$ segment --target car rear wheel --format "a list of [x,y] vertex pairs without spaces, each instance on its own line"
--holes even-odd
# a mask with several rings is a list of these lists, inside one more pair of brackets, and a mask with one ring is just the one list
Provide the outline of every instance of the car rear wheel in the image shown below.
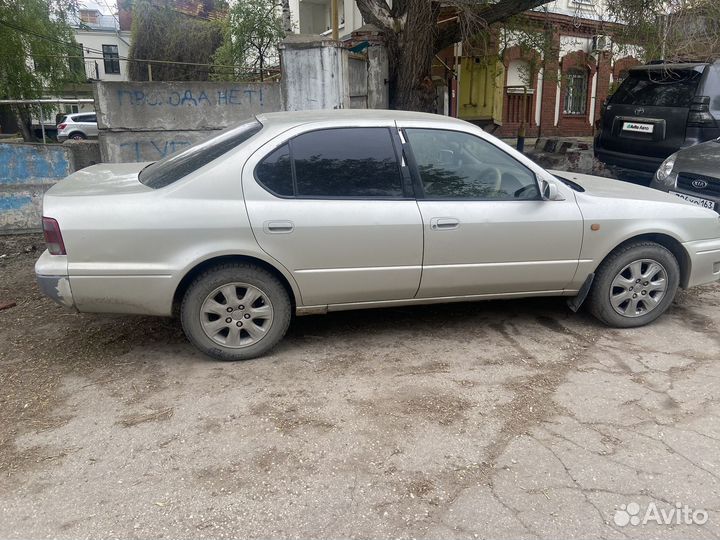
[[251,359],[266,353],[280,341],[286,332],[291,319],[291,304],[287,291],[277,278],[265,270],[252,265],[229,264],[216,267],[203,273],[194,280],[185,294],[181,308],[181,318],[184,331],[189,340],[201,351],[219,360],[231,361]]
[[87,138],[85,134],[78,132],[76,132],[69,135],[69,139],[76,140],[83,140]]
[[666,248],[654,242],[637,242],[618,249],[606,258],[598,269],[588,300],[589,309],[592,314],[607,325],[622,328],[640,327],[654,321],[666,311],[674,299],[680,281],[680,267],[674,255]]

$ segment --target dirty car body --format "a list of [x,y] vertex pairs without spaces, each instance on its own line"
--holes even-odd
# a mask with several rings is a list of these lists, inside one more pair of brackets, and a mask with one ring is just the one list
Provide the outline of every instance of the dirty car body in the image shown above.
[[317,111],[261,115],[198,145],[153,164],[99,164],[75,173],[49,190],[44,199],[44,226],[50,249],[37,260],[36,271],[42,290],[56,301],[84,312],[130,313],[166,316],[179,312],[187,337],[206,354],[229,361],[262,355],[283,337],[292,316],[340,310],[487,299],[544,296],[568,296],[576,309],[587,295],[591,311],[608,325],[637,326],[651,322],[667,308],[678,286],[686,287],[720,280],[720,225],[717,214],[658,191],[591,176],[546,171],[505,144],[466,122],[435,115],[390,111]]

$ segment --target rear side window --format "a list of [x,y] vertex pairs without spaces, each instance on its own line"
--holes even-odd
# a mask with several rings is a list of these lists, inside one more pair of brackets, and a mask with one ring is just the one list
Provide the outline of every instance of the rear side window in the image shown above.
[[285,144],[268,155],[258,166],[256,170],[257,179],[270,191],[274,194],[282,196],[294,196],[293,186],[292,169],[290,159],[289,145]]
[[140,172],[139,181],[151,188],[161,188],[173,183],[214,160],[243,143],[262,129],[262,125],[254,119],[235,127],[224,131],[208,140],[198,143],[164,158],[148,166]]
[[[289,141],[289,149],[293,164],[294,188],[292,196],[308,198],[402,198],[403,194],[399,164],[388,128],[335,128],[304,133]],[[285,196],[288,188],[287,167],[282,161],[278,149],[264,159],[255,171],[258,179],[269,191]]]
[[340,128],[306,133],[291,140],[292,154],[295,165],[297,196],[304,197],[403,197],[400,171],[388,128]]
[[692,69],[672,70],[659,70],[632,70],[611,98],[610,103],[621,105],[656,106],[689,108],[703,73]]

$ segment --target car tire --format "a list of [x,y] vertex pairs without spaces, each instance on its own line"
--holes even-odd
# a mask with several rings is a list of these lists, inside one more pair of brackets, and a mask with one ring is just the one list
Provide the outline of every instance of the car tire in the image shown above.
[[77,132],[70,134],[68,138],[72,140],[83,140],[87,139],[86,135],[82,133],[78,132]]
[[588,299],[589,311],[597,318],[608,326],[620,328],[632,328],[646,325],[655,320],[665,312],[673,301],[679,285],[680,275],[680,267],[674,255],[665,247],[653,242],[636,242],[618,248],[607,257],[598,268]]
[[262,355],[274,347],[285,335],[291,319],[291,304],[289,294],[283,285],[273,274],[257,266],[246,264],[225,264],[205,271],[192,281],[185,294],[181,306],[181,320],[184,332],[191,343],[204,353],[216,359],[226,361],[248,360]]

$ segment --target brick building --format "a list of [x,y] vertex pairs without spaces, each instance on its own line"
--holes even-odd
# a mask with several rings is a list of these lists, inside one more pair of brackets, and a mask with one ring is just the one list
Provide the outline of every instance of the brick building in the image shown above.
[[631,47],[618,47],[613,41],[613,34],[619,30],[619,25],[604,20],[602,0],[556,0],[542,9],[529,12],[525,15],[528,25],[545,32],[548,37],[543,50],[534,50],[513,37],[509,31],[501,26],[494,31],[489,43],[477,48],[465,43],[447,49],[440,54],[432,71],[439,92],[438,110],[479,124],[500,136],[515,137],[524,117],[527,136],[588,136],[593,134],[593,126],[599,115],[602,104],[611,90],[626,75],[628,68],[641,63],[641,52]]

